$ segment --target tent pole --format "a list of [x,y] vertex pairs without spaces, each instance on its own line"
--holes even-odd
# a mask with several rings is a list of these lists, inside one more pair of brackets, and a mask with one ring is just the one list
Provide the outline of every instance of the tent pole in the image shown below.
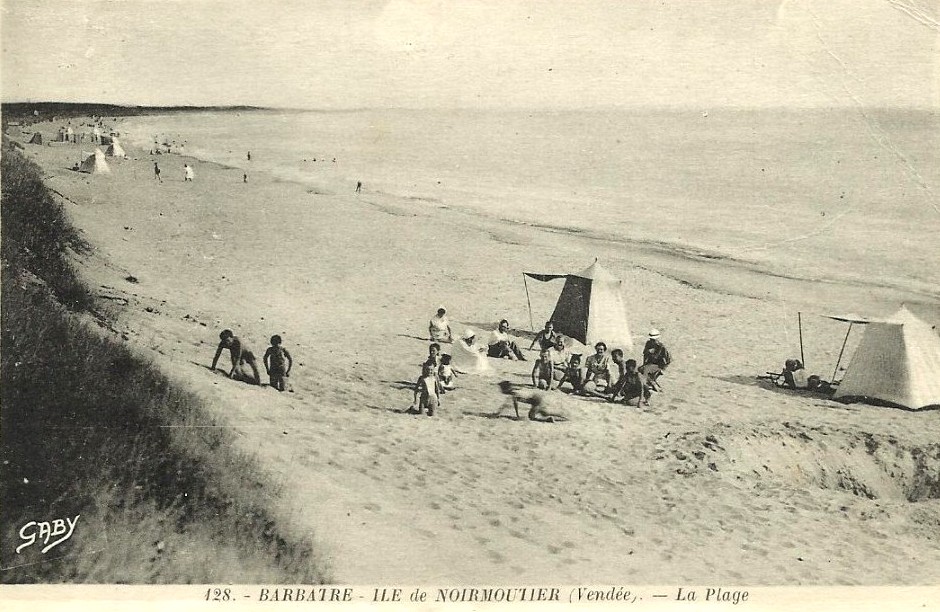
[[523,277],[528,307],[530,320],[530,330],[534,332],[534,324],[532,316],[531,304],[529,294],[527,287],[526,275],[523,272]]
[[835,383],[835,377],[838,371],[846,344],[848,339],[851,332],[853,323],[850,322],[842,347],[840,351],[831,381],[831,382]]
[[802,335],[801,316],[801,312],[798,311],[798,320],[799,336],[801,355],[801,362],[805,369],[806,365],[804,354],[803,341]]

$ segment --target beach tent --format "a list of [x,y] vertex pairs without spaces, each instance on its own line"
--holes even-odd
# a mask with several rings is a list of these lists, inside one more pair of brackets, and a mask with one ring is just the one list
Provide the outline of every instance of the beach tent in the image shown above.
[[106,156],[114,156],[123,158],[126,154],[124,150],[120,144],[117,138],[112,138],[111,143],[106,150]]
[[43,143],[43,138],[41,133],[37,132],[35,133],[34,133],[30,141],[28,142],[31,144],[42,145]]
[[602,340],[611,348],[631,349],[633,345],[627,321],[622,292],[622,281],[609,273],[595,259],[594,263],[583,271],[573,274],[545,274],[525,272],[523,276],[544,282],[564,278],[565,283],[551,317],[556,331],[589,346]]
[[851,322],[865,324],[865,333],[835,394],[835,398],[871,398],[913,409],[940,406],[940,338],[934,328],[903,307],[889,319]]
[[110,169],[105,159],[105,156],[100,149],[96,148],[94,153],[88,154],[78,169],[82,172],[97,174],[110,174]]

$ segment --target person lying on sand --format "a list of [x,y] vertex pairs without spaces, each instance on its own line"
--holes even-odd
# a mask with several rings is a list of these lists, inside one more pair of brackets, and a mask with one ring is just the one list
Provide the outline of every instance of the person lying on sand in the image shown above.
[[499,324],[498,329],[493,331],[490,339],[488,343],[488,351],[487,353],[489,357],[502,358],[514,360],[526,361],[525,357],[515,342],[508,333],[510,328],[508,320],[502,319]]
[[[567,420],[567,416],[561,411],[553,408],[550,396],[538,390],[526,388],[505,380],[499,383],[500,392],[510,396],[512,405],[516,415],[517,420],[521,418],[519,408],[519,404],[526,404],[530,406],[527,417],[530,421],[538,421],[552,423],[563,420]],[[502,413],[504,405],[496,414],[497,416]]]
[[[261,385],[260,375],[253,351],[249,348],[229,329],[225,329],[219,334],[220,340],[210,369],[214,371],[223,350],[228,348],[231,357],[232,367],[228,376],[234,380],[241,380],[256,385]],[[253,376],[248,376],[244,370],[245,365],[250,366]]]

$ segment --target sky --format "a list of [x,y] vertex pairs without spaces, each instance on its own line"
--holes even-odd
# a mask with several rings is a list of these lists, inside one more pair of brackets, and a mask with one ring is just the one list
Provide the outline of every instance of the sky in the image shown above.
[[0,0],[1,55],[0,97],[4,101],[71,101],[150,105],[250,105],[298,108],[433,107],[574,109],[600,107],[818,107],[873,106],[940,109],[940,0],[497,0],[489,1],[387,0],[224,0]]

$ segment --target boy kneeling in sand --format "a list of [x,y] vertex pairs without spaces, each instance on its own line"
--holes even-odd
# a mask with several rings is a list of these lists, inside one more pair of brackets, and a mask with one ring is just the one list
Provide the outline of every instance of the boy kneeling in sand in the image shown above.
[[[516,415],[516,419],[520,419],[519,404],[528,404],[530,408],[527,415],[528,420],[553,423],[560,420],[568,420],[562,411],[551,411],[552,403],[548,395],[542,391],[523,387],[504,380],[499,383],[500,390],[503,394],[511,396],[511,401]],[[503,411],[501,406],[497,416]]]

